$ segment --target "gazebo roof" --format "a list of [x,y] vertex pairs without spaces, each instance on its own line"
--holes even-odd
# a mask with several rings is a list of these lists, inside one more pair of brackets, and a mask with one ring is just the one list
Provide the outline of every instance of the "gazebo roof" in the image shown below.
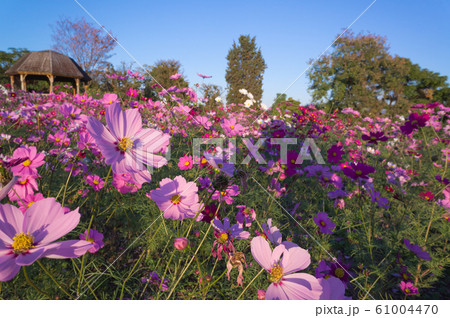
[[71,78],[78,78],[82,81],[90,81],[91,79],[87,74],[74,60],[63,54],[50,50],[46,50],[44,51],[38,51],[27,53],[22,57],[10,68],[4,73],[8,75],[26,74],[33,75],[50,75]]

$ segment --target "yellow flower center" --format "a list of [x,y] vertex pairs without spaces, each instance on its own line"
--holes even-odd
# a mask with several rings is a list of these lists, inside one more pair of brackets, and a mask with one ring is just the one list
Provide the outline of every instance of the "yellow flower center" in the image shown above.
[[93,183],[96,185],[100,184],[99,183],[99,181],[97,180],[93,180]]
[[324,279],[327,279],[331,277],[329,276],[328,274],[324,276]]
[[206,164],[207,162],[208,161],[204,158],[202,158],[201,162],[202,164]]
[[324,177],[323,180],[325,181],[329,181],[329,178],[328,177]]
[[409,294],[411,292],[410,288],[405,288],[405,293]]
[[28,179],[26,179],[22,181],[19,181],[19,184],[24,185],[27,183]]
[[361,175],[362,173],[362,171],[360,170],[356,170],[355,173],[357,175]]
[[177,194],[174,195],[170,198],[172,199],[170,199],[173,204],[175,204],[175,205],[180,203],[181,201],[181,196]]
[[23,162],[23,166],[28,167],[31,163],[31,162],[28,158],[27,160]]
[[191,163],[189,161],[185,161],[184,165],[187,166]]
[[324,227],[326,225],[324,221],[320,221],[320,223],[319,221],[320,225]]
[[127,149],[129,149],[133,147],[133,142],[130,138],[126,137],[122,137],[124,138],[121,138],[119,143],[118,145],[119,149],[123,151],[127,151]]
[[21,234],[16,234],[13,239],[12,247],[14,251],[14,253],[19,254],[27,252],[29,250],[35,246],[33,246],[34,242],[34,237],[28,233],[19,233]]
[[372,140],[376,140],[376,137],[375,136],[371,136],[370,140],[371,139]]
[[218,168],[221,169],[223,168],[223,164],[221,163],[217,163]]
[[337,156],[337,153],[335,152],[332,153],[333,156]]
[[94,239],[92,238],[88,238],[87,241],[91,243],[95,242],[94,241]]
[[233,129],[236,127],[234,125],[230,125],[230,128]]
[[32,206],[32,205],[36,202],[32,201],[28,203],[27,206],[28,208]]
[[343,269],[342,268],[338,268],[336,269],[335,269],[334,273],[337,278],[341,278],[344,277],[345,273]]
[[59,138],[55,138],[55,142],[56,141],[58,142],[62,140]]
[[111,100],[110,99],[109,104],[112,104],[113,101]]
[[269,280],[272,282],[279,283],[281,280],[283,276],[283,268],[279,265],[275,265],[270,271]]
[[293,158],[290,162],[293,164],[295,164],[295,160]]
[[219,193],[223,196],[227,195],[227,192],[221,192]]
[[225,243],[227,241],[229,236],[228,235],[228,234],[224,232],[225,233],[221,233],[219,237],[219,242],[221,243]]

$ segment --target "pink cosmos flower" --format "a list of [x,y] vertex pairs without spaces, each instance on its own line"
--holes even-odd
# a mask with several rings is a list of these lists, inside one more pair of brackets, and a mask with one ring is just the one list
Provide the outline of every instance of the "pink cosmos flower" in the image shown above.
[[86,179],[86,182],[90,185],[92,186],[95,191],[98,191],[103,188],[105,182],[104,182],[102,178],[97,175],[88,175]]
[[310,263],[310,255],[307,251],[290,242],[285,242],[277,247],[272,251],[267,241],[261,237],[254,237],[251,242],[251,250],[253,257],[269,274],[269,280],[271,283],[267,289],[265,295],[265,299],[271,300],[278,299],[282,300],[305,299],[311,299],[318,300],[323,292],[323,289],[318,280],[312,275],[304,273],[294,273],[308,267]]
[[44,199],[44,197],[42,193],[37,193],[35,194],[29,194],[25,197],[20,200],[17,201],[19,208],[23,213],[36,202]]
[[164,217],[177,220],[181,220],[193,217],[203,208],[203,204],[199,203],[199,198],[197,193],[198,189],[197,185],[193,182],[187,182],[182,176],[178,176],[173,180],[166,178],[161,181],[159,185],[160,187],[145,195],[150,198],[157,204],[160,210],[164,212]]
[[234,203],[234,201],[233,197],[238,195],[240,193],[238,185],[231,185],[224,191],[218,191],[217,189],[211,197],[212,199],[217,200],[220,202],[224,200],[226,204],[230,204]]
[[44,257],[51,258],[73,258],[81,256],[92,247],[92,243],[86,241],[74,240],[55,242],[54,241],[65,235],[74,229],[79,224],[80,216],[77,209],[66,214],[59,203],[53,198],[48,198],[37,202],[27,209],[24,214],[17,208],[8,204],[0,205],[0,281],[8,281],[15,277],[21,267],[30,265],[37,260]]
[[313,218],[314,222],[319,226],[321,232],[325,234],[332,234],[332,232],[331,230],[335,228],[335,225],[328,216],[328,214],[324,212],[319,212],[316,217]]
[[206,129],[210,129],[212,127],[212,123],[209,121],[208,117],[204,116],[197,116],[196,115],[195,120],[198,124],[200,124]]
[[238,124],[235,118],[230,118],[232,119],[224,119],[224,123],[222,124],[221,125],[227,136],[233,136],[242,134],[244,132],[244,128],[242,125]]
[[105,95],[104,93],[103,99],[100,101],[105,105],[109,105],[117,101],[118,99],[117,95],[115,94],[106,93]]
[[180,169],[181,170],[188,170],[192,168],[193,166],[193,161],[192,156],[188,155],[190,156],[185,156],[180,158],[179,161],[178,166]]
[[16,201],[21,199],[19,198],[24,198],[38,190],[38,185],[36,180],[34,176],[27,176],[23,177],[16,177],[17,181],[13,187],[14,191],[10,191],[8,195],[11,201]]
[[42,153],[37,153],[37,148],[33,146],[29,147],[30,146],[21,146],[14,151],[12,156],[10,160],[17,160],[19,159],[24,161],[19,164],[11,167],[11,171],[14,175],[26,177],[24,176],[38,176],[37,168],[44,164],[44,159],[45,155]]
[[198,73],[196,74],[204,79],[207,78],[211,78],[212,76],[205,75],[203,74]]
[[100,249],[104,247],[104,245],[103,238],[104,238],[103,234],[99,232],[94,229],[89,229],[89,234],[87,229],[84,233],[79,235],[80,240],[84,240],[89,242],[93,244],[93,245],[88,251],[91,253],[95,253]]
[[418,289],[410,282],[406,282],[402,281],[400,284],[400,287],[403,292],[407,295],[413,295],[418,294]]
[[61,145],[68,146],[70,143],[70,139],[66,137],[67,135],[68,134],[63,131],[59,131],[54,134],[55,135],[49,134],[48,137],[48,142],[53,143],[57,146],[63,146]]
[[155,152],[165,151],[169,143],[170,135],[154,129],[142,129],[142,118],[137,109],[130,109],[123,112],[120,107],[119,103],[113,103],[106,109],[106,116],[107,128],[99,121],[93,117],[88,117],[87,129],[91,135],[95,140],[98,147],[105,158],[106,164],[111,164],[113,172],[117,174],[134,173],[147,170],[141,165],[144,164],[159,168],[168,163],[164,157],[158,155],[154,155]]
[[171,79],[176,79],[180,78],[182,74],[178,73],[176,73],[172,75],[168,78]]

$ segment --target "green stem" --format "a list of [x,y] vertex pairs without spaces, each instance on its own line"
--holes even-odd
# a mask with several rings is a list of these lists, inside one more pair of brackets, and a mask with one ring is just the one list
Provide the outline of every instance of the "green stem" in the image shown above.
[[36,290],[36,291],[45,296],[49,299],[53,299],[48,294],[40,289],[32,282],[31,281],[28,276],[24,265],[22,268],[24,275],[25,278],[28,284]]
[[72,295],[65,290],[57,281],[54,277],[43,265],[38,259],[37,262],[38,264],[44,271],[52,280],[58,287],[58,288],[66,294],[69,298],[74,299]]

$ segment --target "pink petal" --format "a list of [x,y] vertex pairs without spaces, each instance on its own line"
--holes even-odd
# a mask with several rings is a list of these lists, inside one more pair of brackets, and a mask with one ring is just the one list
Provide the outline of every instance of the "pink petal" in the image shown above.
[[124,112],[125,125],[124,128],[124,136],[131,137],[136,135],[142,128],[142,119],[138,109],[129,109]]
[[22,232],[22,227],[24,219],[23,213],[16,207],[9,204],[0,205],[0,237],[3,241],[8,242],[12,244],[12,240],[15,235]]
[[125,118],[124,113],[121,108],[119,102],[114,102],[108,106],[105,115],[106,122],[109,129],[114,137],[119,140],[124,137],[132,137],[130,136],[125,136]]
[[58,242],[47,245],[45,253],[44,252],[43,257],[51,258],[55,259],[74,258],[84,255],[89,249],[93,247],[93,243],[87,241],[81,240],[69,240],[67,241]]
[[296,272],[304,269],[308,267],[310,263],[310,255],[307,250],[304,249],[297,246],[288,248],[289,258],[283,257],[282,263],[283,271],[284,269],[284,274],[288,274]]
[[321,285],[323,289],[323,292],[320,297],[320,300],[346,300],[351,299],[350,297],[346,297],[345,294],[345,288],[346,290],[344,283],[339,279],[335,277],[330,277],[327,279],[323,278],[319,278],[318,280]]
[[28,253],[18,255],[15,260],[16,264],[20,266],[26,266],[30,265],[40,258],[41,258],[43,253],[44,253],[46,248],[43,247],[39,248],[30,250]]
[[290,299],[318,300],[320,297],[323,291],[322,287],[317,279],[313,276],[309,274],[303,273],[298,273],[285,276],[284,275],[281,286],[288,297]]
[[[273,250],[271,260],[271,267],[272,267],[279,262],[281,256],[284,252],[283,259],[284,260],[285,258],[289,258],[289,254],[286,252],[286,248],[282,245],[279,245]],[[284,273],[285,271],[284,266],[282,266],[283,268]]]
[[16,264],[15,261],[15,255],[13,254],[9,254],[4,256],[0,256],[0,281],[8,281],[15,277],[19,271],[21,267]]
[[267,289],[265,295],[265,299],[268,300],[285,300],[289,299],[284,290],[281,286],[280,284],[274,284],[272,283]]
[[115,137],[100,121],[93,117],[89,117],[86,127],[89,133],[96,141],[97,145],[99,145],[103,143],[107,143],[114,144],[114,142],[118,141],[118,138]]
[[272,252],[268,242],[262,237],[257,237],[253,238],[251,242],[251,251],[254,259],[265,269],[269,271],[271,268],[272,262],[271,264]]

